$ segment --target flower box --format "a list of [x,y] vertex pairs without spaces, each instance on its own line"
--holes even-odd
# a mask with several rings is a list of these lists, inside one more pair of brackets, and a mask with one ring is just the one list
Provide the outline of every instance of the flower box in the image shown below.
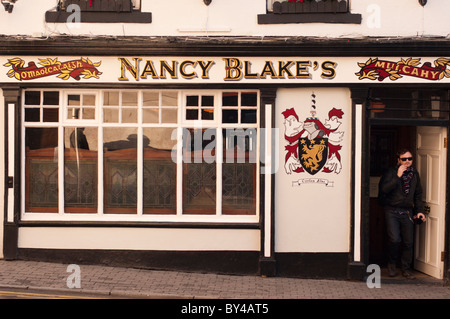
[[114,12],[131,12],[133,8],[131,0],[63,0],[63,6],[67,11],[67,7],[72,4],[80,6],[81,11]]
[[279,1],[273,2],[273,13],[279,14],[298,13],[348,13],[348,0],[322,0],[318,1],[314,0],[304,0],[304,2],[297,1],[297,2]]

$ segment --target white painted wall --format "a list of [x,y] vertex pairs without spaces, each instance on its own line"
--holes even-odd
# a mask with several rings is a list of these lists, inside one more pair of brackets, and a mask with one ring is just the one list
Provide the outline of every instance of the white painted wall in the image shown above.
[[447,16],[450,8],[450,2],[446,0],[431,0],[424,8],[415,0],[355,0],[351,1],[351,12],[362,14],[362,24],[291,24],[257,25],[257,15],[266,13],[266,0],[213,0],[210,6],[205,6],[202,0],[174,0],[168,1],[142,0],[142,12],[152,12],[153,20],[152,24],[83,24],[70,27],[65,24],[45,23],[44,13],[56,6],[57,0],[44,0],[34,1],[18,0],[12,13],[7,13],[0,7],[0,34],[51,37],[61,35],[81,35],[92,36],[103,35],[126,36],[250,36],[259,37],[270,36],[325,37],[335,38],[344,37],[388,37],[392,36],[407,37],[435,36],[450,37],[450,20]]
[[[278,149],[279,169],[276,174],[275,199],[275,252],[349,252],[350,237],[351,161],[351,106],[350,91],[345,88],[306,88],[304,89],[280,89],[277,93],[276,125],[280,130],[280,136]],[[341,152],[340,150],[342,169],[339,173],[325,173],[321,171],[312,176],[308,172],[297,173],[288,173],[285,168],[285,148],[287,144],[285,138],[285,126],[283,112],[287,109],[294,108],[300,121],[304,122],[310,116],[312,91],[316,96],[317,117],[325,125],[329,113],[333,108],[340,109],[344,112],[338,132],[344,132]],[[306,183],[301,185],[294,185],[299,179],[317,178],[324,179],[334,184],[328,186],[319,183],[315,184]]]
[[70,249],[104,249],[147,250],[202,251],[228,250],[233,251],[260,251],[260,237],[259,230],[219,229],[193,229],[183,228],[179,229],[171,228],[117,228],[109,227],[105,228],[75,227],[64,228],[52,227],[32,227],[28,228],[19,228],[19,237],[18,248]]
[[0,178],[1,182],[0,183],[0,222],[0,259],[4,258],[3,253],[3,245],[4,227],[3,229],[4,221],[4,202],[3,198],[4,190],[4,174],[5,164],[3,159],[4,157],[4,142],[3,144],[4,138],[4,103],[3,92],[0,88],[0,154],[1,158],[0,163],[0,173],[1,171]]

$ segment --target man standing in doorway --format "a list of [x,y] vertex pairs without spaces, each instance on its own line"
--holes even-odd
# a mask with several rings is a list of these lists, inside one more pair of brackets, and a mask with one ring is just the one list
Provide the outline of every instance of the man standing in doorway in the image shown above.
[[410,280],[416,278],[411,271],[411,265],[413,257],[414,224],[425,222],[426,219],[423,213],[424,204],[422,200],[422,190],[419,173],[412,167],[413,161],[412,153],[406,149],[402,149],[397,154],[397,165],[386,172],[381,178],[379,184],[379,196],[380,204],[384,206],[389,246],[389,257],[388,264],[389,276],[393,277],[397,275],[396,264],[398,259],[399,249],[402,244],[401,259],[402,275]]

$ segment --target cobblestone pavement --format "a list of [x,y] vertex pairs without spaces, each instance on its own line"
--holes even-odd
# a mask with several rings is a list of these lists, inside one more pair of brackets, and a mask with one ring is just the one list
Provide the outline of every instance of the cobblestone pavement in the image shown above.
[[242,276],[138,269],[130,268],[111,267],[96,265],[79,265],[79,268],[69,268],[67,264],[27,261],[10,261],[0,260],[0,288],[43,289],[47,290],[92,293],[111,296],[123,296],[129,298],[154,298],[169,299],[173,298],[206,299],[450,299],[450,291],[449,287],[444,286],[442,281],[423,276],[415,280],[408,280],[401,278],[389,279],[381,277],[381,288],[369,288],[365,281],[360,282],[340,280],[320,280],[276,277],[266,278],[258,276]]

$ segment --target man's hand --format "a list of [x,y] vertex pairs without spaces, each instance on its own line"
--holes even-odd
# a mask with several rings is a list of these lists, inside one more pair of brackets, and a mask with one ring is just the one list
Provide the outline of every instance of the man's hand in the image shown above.
[[400,165],[398,169],[397,174],[399,178],[403,175],[404,171],[408,168],[404,165]]
[[426,216],[422,213],[418,213],[417,216],[419,218],[424,222],[426,221]]

